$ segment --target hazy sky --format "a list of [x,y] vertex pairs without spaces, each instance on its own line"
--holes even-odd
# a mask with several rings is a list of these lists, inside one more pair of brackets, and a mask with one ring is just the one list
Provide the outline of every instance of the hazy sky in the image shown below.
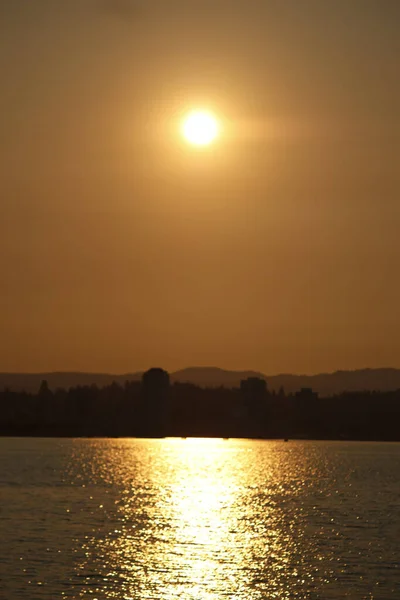
[[[79,370],[126,372],[157,365],[171,370],[191,365],[260,369],[266,373],[306,372],[375,366],[400,366],[400,76],[400,1],[391,0],[1,0],[0,15],[0,371]],[[214,147],[200,151],[183,143],[178,129],[181,116],[189,109],[200,106],[211,109],[222,118],[223,134]]]

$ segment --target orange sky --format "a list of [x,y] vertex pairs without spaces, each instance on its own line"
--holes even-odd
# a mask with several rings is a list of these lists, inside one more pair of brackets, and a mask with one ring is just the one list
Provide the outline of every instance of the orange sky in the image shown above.
[[[400,3],[395,0],[287,0],[205,0],[201,2],[178,0],[71,0],[67,2],[4,0],[0,8],[0,340],[0,371],[73,370],[127,372],[159,365],[171,370],[190,365],[216,365],[228,368],[255,368],[269,374],[280,372],[315,372],[349,368],[400,365],[399,319],[400,199],[400,81],[398,75]],[[201,152],[186,145],[179,136],[180,115],[198,105],[220,114],[225,128],[217,144]]]

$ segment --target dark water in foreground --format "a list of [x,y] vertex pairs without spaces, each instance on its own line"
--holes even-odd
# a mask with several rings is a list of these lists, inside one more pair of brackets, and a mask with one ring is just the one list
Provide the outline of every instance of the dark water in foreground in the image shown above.
[[14,439],[0,438],[0,598],[5,600],[73,598],[104,599],[253,599],[400,599],[400,444],[317,442],[265,442],[234,440],[118,440]]

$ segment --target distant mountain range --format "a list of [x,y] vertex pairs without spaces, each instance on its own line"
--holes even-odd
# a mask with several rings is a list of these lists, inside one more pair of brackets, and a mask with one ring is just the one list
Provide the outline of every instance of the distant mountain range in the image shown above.
[[[311,387],[321,395],[331,395],[345,391],[388,391],[400,389],[400,369],[387,368],[377,369],[367,369],[310,375],[283,374],[270,376],[255,371],[231,371],[213,367],[192,367],[170,373],[172,382],[188,382],[204,387],[238,387],[241,380],[250,377],[259,377],[266,380],[270,390],[279,390],[282,386],[287,393],[295,392],[303,387]],[[95,373],[69,372],[52,372],[48,373],[0,373],[0,390],[7,388],[18,391],[23,390],[31,392],[37,392],[42,380],[46,379],[51,389],[95,384],[100,387],[108,385],[114,381],[121,384],[128,380],[133,381],[140,380],[142,373],[138,372],[119,375]]]

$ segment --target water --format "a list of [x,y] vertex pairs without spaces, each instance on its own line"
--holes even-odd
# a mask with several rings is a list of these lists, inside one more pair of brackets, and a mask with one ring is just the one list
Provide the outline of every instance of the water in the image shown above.
[[0,439],[0,598],[5,600],[26,599],[33,600],[65,598],[162,600],[267,599],[392,599],[400,597],[400,444],[301,442],[266,442],[235,440]]

